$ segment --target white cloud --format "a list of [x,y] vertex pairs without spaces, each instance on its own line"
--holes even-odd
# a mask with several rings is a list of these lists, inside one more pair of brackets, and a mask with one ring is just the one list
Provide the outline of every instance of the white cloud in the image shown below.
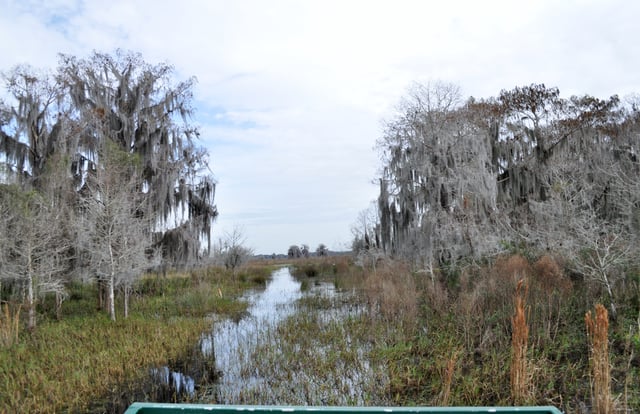
[[515,86],[537,82],[559,87],[563,95],[590,93],[599,97],[635,92],[640,79],[637,70],[640,3],[621,1],[451,1],[447,2],[399,1],[222,1],[84,0],[28,1],[0,0],[0,71],[25,61],[37,67],[55,67],[58,51],[84,56],[95,50],[111,52],[118,47],[138,51],[150,62],[165,61],[175,65],[178,78],[197,77],[195,121],[202,126],[203,143],[211,150],[211,166],[220,182],[216,199],[220,209],[219,231],[241,224],[257,252],[284,252],[291,243],[327,244],[336,249],[350,238],[349,226],[374,197],[377,156],[373,148],[381,133],[380,118],[388,117],[411,81],[440,79],[461,84],[463,94],[486,97]]

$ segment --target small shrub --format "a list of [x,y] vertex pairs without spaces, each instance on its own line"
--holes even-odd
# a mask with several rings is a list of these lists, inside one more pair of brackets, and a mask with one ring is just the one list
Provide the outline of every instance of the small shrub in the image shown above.
[[266,285],[267,279],[268,279],[265,275],[261,274],[253,274],[251,278],[251,282],[255,284],[263,286]]
[[440,316],[444,315],[450,311],[449,302],[449,292],[440,280],[431,280],[425,284],[425,294],[426,300],[430,307],[432,309]]
[[303,292],[308,292],[311,287],[311,285],[307,279],[301,281],[300,291]]
[[543,255],[535,262],[532,269],[536,281],[544,292],[547,294],[557,291],[566,296],[572,292],[572,283],[570,279],[564,275],[564,272],[559,264],[555,259],[548,255]]
[[528,261],[524,256],[518,255],[512,255],[507,257],[502,257],[497,260],[494,267],[495,276],[505,285],[509,286],[508,291],[513,293],[513,290],[517,285],[520,280],[524,278],[527,279],[531,276],[532,270]]
[[514,256],[502,257],[498,258],[494,265],[490,268],[488,272],[481,276],[481,280],[473,287],[481,301],[481,306],[480,311],[485,315],[495,315],[499,314],[504,316],[507,323],[510,310],[508,305],[520,279],[528,280],[531,272],[531,269],[527,260],[523,256],[515,255]]
[[334,274],[339,275],[348,275],[350,272],[350,267],[348,258],[344,257],[335,258],[333,262]]

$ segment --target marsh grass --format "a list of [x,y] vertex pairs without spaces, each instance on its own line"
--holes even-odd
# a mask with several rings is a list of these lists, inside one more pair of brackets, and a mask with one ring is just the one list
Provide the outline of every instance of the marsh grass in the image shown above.
[[241,268],[238,274],[237,278],[243,282],[253,285],[265,286],[270,277],[271,273],[278,268],[278,266],[268,265],[248,265]]
[[446,359],[446,363],[443,369],[442,378],[442,389],[439,396],[438,401],[438,405],[443,406],[447,406],[450,404],[451,388],[453,381],[454,375],[456,371],[458,358],[460,351],[459,349],[454,349],[450,357]]
[[0,398],[0,406],[11,412],[34,412],[87,411],[91,402],[101,399],[123,383],[147,378],[145,367],[167,364],[169,360],[177,359],[191,346],[196,343],[202,330],[207,327],[204,319],[174,318],[167,320],[156,320],[132,316],[126,320],[114,323],[105,317],[101,316],[94,318],[72,318],[59,322],[47,322],[40,325],[39,329],[11,348],[1,351],[0,356],[4,392]]
[[[457,283],[450,283],[451,275],[438,270],[433,278],[396,263],[380,263],[375,270],[355,266],[346,258],[328,258],[326,272],[310,278],[302,273],[298,279],[310,289],[281,324],[251,338],[258,346],[242,359],[248,361],[241,373],[250,386],[237,389],[237,399],[229,402],[251,404],[512,406],[512,377],[508,363],[518,355],[527,363],[520,368],[530,385],[523,386],[526,404],[555,406],[568,413],[580,412],[595,392],[596,379],[590,349],[597,349],[584,335],[585,313],[599,298],[595,290],[586,288],[579,278],[569,279],[559,260],[544,256],[536,260],[519,256],[502,257],[482,265],[469,265],[455,275]],[[23,400],[33,412],[86,411],[87,397],[81,394],[95,388],[97,400],[121,394],[118,382],[135,385],[148,371],[151,360],[179,362],[202,328],[199,324],[211,314],[241,315],[247,304],[234,300],[245,288],[261,286],[263,276],[241,271],[234,277],[217,268],[159,276],[147,276],[136,289],[130,320],[112,323],[95,311],[94,292],[86,287],[72,291],[63,306],[63,321],[55,322],[46,317],[38,331],[31,334],[20,332],[18,341],[0,352],[0,390],[0,406],[10,413]],[[621,301],[619,320],[610,322],[605,342],[604,319],[596,312],[589,338],[599,337],[597,344],[610,346],[609,395],[624,395],[625,407],[637,407],[640,399],[637,331],[628,331],[637,325],[638,303]],[[317,282],[334,282],[336,297],[313,294]],[[519,304],[514,298],[519,275],[525,277],[529,291]],[[218,402],[214,393],[206,386],[191,402]],[[514,355],[514,337],[529,339]],[[179,336],[191,337],[180,344],[173,340]],[[112,361],[110,366],[101,365],[96,361]],[[66,373],[66,383],[55,382]]]
[[313,278],[319,276],[335,275],[334,263],[325,257],[314,258],[298,259],[291,267],[292,274],[296,277],[302,277]]
[[[590,381],[589,346],[584,335],[584,311],[598,296],[577,278],[570,279],[561,267],[561,262],[549,256],[533,259],[517,256],[497,258],[493,264],[467,266],[458,273],[458,285],[452,286],[446,281],[447,273],[437,273],[435,280],[426,274],[415,275],[418,308],[413,329],[409,326],[380,339],[386,346],[374,348],[378,358],[386,363],[389,381],[389,393],[394,403],[400,405],[437,405],[478,406],[513,405],[515,399],[526,405],[553,405],[568,413],[578,412],[590,404]],[[640,395],[636,380],[640,372],[637,356],[640,348],[629,340],[629,327],[637,318],[637,306],[630,303],[627,321],[619,318],[608,342],[620,352],[610,354],[612,371],[611,390],[625,400],[624,406],[637,408]],[[403,278],[393,272],[403,272],[402,266],[392,266],[392,272],[383,271],[378,277],[384,280]],[[394,317],[386,316],[381,312],[370,312],[371,318],[385,319],[396,328],[402,324]],[[381,297],[382,282],[371,279],[370,298]],[[522,276],[530,290],[525,292],[524,281],[514,299],[514,293]],[[513,361],[514,373],[510,370],[508,361]],[[375,299],[372,303],[383,303],[382,299]],[[449,374],[452,380],[448,386]]]
[[202,335],[211,325],[210,314],[232,316],[242,313],[246,309],[247,303],[234,299],[246,288],[255,287],[258,279],[250,277],[243,281],[220,269],[201,269],[187,272],[145,276],[135,288],[129,318],[113,322],[104,314],[96,310],[95,291],[94,286],[77,283],[71,284],[69,299],[63,303],[62,320],[56,321],[44,307],[37,331],[16,333],[20,318],[15,310],[3,309],[0,332],[6,332],[13,340],[0,350],[0,412],[104,412],[106,406],[125,407],[132,395],[144,399],[149,386],[149,368],[179,364],[192,354]]
[[365,272],[364,291],[372,314],[379,315],[387,321],[402,324],[409,332],[413,329],[418,313],[418,305],[421,292],[417,287],[414,275],[410,273],[405,266],[395,263],[387,263],[375,269],[369,269]]

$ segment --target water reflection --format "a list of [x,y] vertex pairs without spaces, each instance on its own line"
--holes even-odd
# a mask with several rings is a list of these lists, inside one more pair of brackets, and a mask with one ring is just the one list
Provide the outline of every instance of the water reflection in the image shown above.
[[[267,285],[265,290],[261,292],[252,292],[245,297],[251,304],[248,309],[247,316],[236,322],[230,320],[226,320],[215,323],[212,339],[202,341],[202,352],[215,352],[216,365],[222,375],[216,387],[216,399],[220,402],[229,402],[234,400],[242,389],[247,386],[247,379],[243,377],[243,367],[250,366],[252,353],[260,341],[265,341],[265,336],[274,332],[272,328],[293,313],[295,301],[303,295],[300,289],[300,283],[293,278],[288,268],[281,268],[273,273],[272,279]],[[252,379],[257,382],[257,377]]]
[[151,369],[151,375],[154,379],[156,383],[168,385],[173,391],[177,395],[185,394],[189,395],[193,395],[195,391],[195,380],[191,377],[182,373],[170,370],[167,366]]
[[[340,335],[346,347],[354,351],[344,360],[335,360],[335,373],[322,375],[302,369],[293,371],[279,364],[289,362],[280,360],[278,355],[286,345],[278,328],[291,316],[296,315],[296,320],[308,318],[318,324],[319,329],[328,325],[340,326],[340,322],[348,318],[360,316],[364,309],[349,300],[350,294],[336,290],[334,283],[307,280],[311,285],[301,292],[301,283],[291,275],[289,268],[282,268],[273,272],[272,277],[263,290],[250,291],[243,297],[249,304],[246,314],[239,320],[218,320],[213,323],[212,330],[201,337],[199,348],[202,354],[202,361],[211,361],[210,369],[217,374],[215,384],[201,389],[196,398],[207,403],[235,404],[246,403],[281,404],[285,401],[296,402],[300,405],[315,401],[330,403],[364,403],[365,394],[371,389],[370,383],[379,380],[366,355],[368,346],[351,339],[351,332],[345,331]],[[200,380],[169,369],[165,367],[154,371],[154,375],[162,383],[171,385],[177,393],[193,398]],[[327,360],[334,359],[336,351],[331,344],[312,343],[312,349],[296,349],[295,354],[311,354],[316,359]],[[264,348],[266,343],[273,355],[263,354],[256,359],[256,350]],[[311,313],[305,310],[303,298],[315,304]]]

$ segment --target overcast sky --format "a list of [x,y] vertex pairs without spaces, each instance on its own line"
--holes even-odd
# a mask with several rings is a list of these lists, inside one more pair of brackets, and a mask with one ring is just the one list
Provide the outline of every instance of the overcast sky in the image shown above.
[[378,192],[374,183],[379,163],[375,143],[382,133],[382,120],[392,118],[396,105],[411,82],[437,80],[457,83],[465,96],[494,97],[502,90],[538,82],[559,87],[562,95],[588,94],[603,98],[616,94],[623,96],[640,91],[640,1],[378,1],[230,0],[226,1],[154,0],[50,0],[44,1],[0,0],[0,71],[24,62],[38,68],[56,68],[58,52],[87,57],[92,51],[111,52],[118,48],[140,52],[149,63],[166,62],[174,64],[178,80],[196,76],[194,123],[201,128],[202,143],[210,151],[210,164],[219,183],[216,198],[220,213],[215,238],[237,226],[243,229],[248,245],[258,253],[285,253],[289,245],[307,243],[313,250],[323,242],[332,250],[343,250],[351,243],[351,228],[359,212],[367,208]]

